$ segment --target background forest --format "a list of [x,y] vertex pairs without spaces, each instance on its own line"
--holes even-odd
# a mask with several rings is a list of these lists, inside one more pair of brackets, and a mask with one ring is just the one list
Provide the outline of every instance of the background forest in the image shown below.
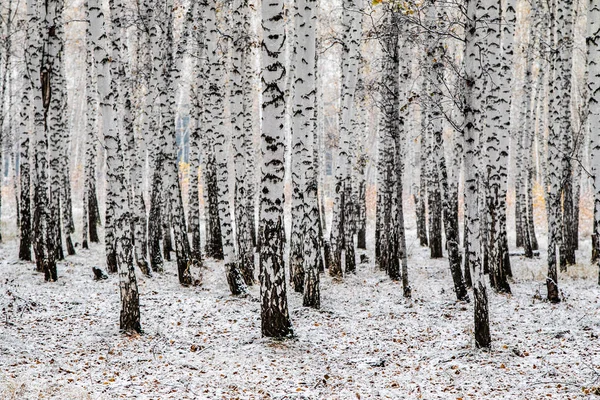
[[594,130],[600,121],[600,1],[534,0],[399,1],[395,0],[86,0],[3,0],[0,6],[0,264],[2,319],[0,326],[0,398],[112,398],[123,396],[178,398],[468,398],[576,398],[600,393],[600,359],[595,348],[600,329],[597,305],[600,294],[600,137]]

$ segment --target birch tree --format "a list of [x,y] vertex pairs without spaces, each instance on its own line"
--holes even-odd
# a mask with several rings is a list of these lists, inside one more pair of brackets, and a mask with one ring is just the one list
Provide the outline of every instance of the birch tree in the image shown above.
[[86,29],[86,127],[85,150],[84,184],[83,195],[83,217],[82,248],[89,248],[88,240],[93,243],[99,243],[98,228],[100,217],[96,187],[96,168],[98,149],[97,107],[98,105],[96,81],[94,78],[95,71],[94,64],[94,43],[91,30],[91,21],[89,5],[86,8],[86,18],[87,22]]
[[247,146],[251,145],[251,141],[246,136],[252,136],[251,126],[247,125],[247,114],[252,107],[252,92],[251,71],[245,66],[253,61],[250,57],[252,44],[250,36],[250,27],[249,20],[250,8],[247,0],[235,0],[232,6],[233,44],[231,63],[231,73],[232,87],[230,99],[231,109],[231,122],[233,130],[233,146],[235,173],[235,184],[234,203],[236,228],[237,260],[238,268],[242,275],[246,285],[254,285],[254,266],[253,219],[250,194],[248,188],[253,184],[248,179],[248,164],[252,163],[253,159],[248,157]]
[[564,75],[559,71],[560,61],[560,53],[557,49],[560,42],[560,31],[557,27],[555,18],[562,3],[557,1],[553,3],[550,9],[550,38],[549,42],[552,47],[550,65],[551,87],[549,93],[549,101],[550,117],[547,157],[547,165],[548,169],[547,180],[547,191],[546,195],[548,226],[548,271],[546,280],[548,300],[553,303],[560,302],[558,284],[557,261],[557,252],[561,243],[561,180],[562,176],[561,157],[562,143],[564,132],[561,132],[562,116],[563,109],[562,104],[564,100],[562,91]]
[[[121,331],[128,332],[141,332],[139,304],[139,296],[133,258],[133,248],[131,240],[131,226],[123,159],[122,139],[119,124],[114,124],[116,77],[112,75],[111,62],[119,63],[119,59],[109,56],[106,22],[99,0],[91,0],[87,3],[89,8],[91,36],[94,49],[94,57],[96,69],[99,99],[102,121],[102,126],[106,149],[107,175],[107,203],[111,202],[115,205],[113,217],[114,228],[112,240],[115,242],[107,245],[110,250],[114,249],[116,264],[118,271],[121,303],[120,324]],[[122,17],[122,3],[118,1],[111,4],[111,12],[115,17],[117,22],[115,29],[119,29],[119,22]],[[116,57],[122,56],[117,52]]]
[[207,93],[207,106],[205,110],[209,124],[207,134],[214,143],[215,160],[217,173],[218,203],[221,236],[227,281],[229,286],[230,292],[234,295],[244,294],[247,289],[242,275],[240,271],[235,249],[232,221],[229,203],[229,178],[227,158],[229,153],[227,135],[224,124],[223,108],[225,87],[224,82],[225,68],[222,61],[221,49],[219,47],[219,40],[217,3],[211,3],[205,13],[207,53],[208,61],[210,66]]
[[[490,77],[487,81],[484,137],[483,142],[486,158],[485,175],[486,189],[485,198],[486,208],[484,213],[487,227],[487,236],[486,241],[491,285],[496,291],[510,293],[510,286],[507,279],[508,250],[504,245],[506,234],[506,199],[507,165],[509,138],[508,132],[509,124],[508,118],[510,107],[510,79],[511,67],[508,55],[502,52],[501,19],[500,3],[492,1],[485,1],[483,5],[488,19],[487,28],[487,50],[484,54],[484,63],[485,73]],[[512,37],[507,37],[506,42],[512,42]],[[508,81],[508,89],[502,89],[505,85]]]
[[192,270],[199,268],[198,262],[192,258],[184,212],[181,188],[179,177],[179,165],[177,157],[176,125],[175,116],[175,95],[177,91],[178,79],[180,72],[178,63],[174,61],[173,48],[173,1],[168,0],[165,9],[167,23],[164,41],[166,50],[163,56],[162,73],[158,90],[161,115],[161,135],[164,141],[164,151],[158,156],[165,169],[164,191],[168,205],[170,224],[173,230],[179,282],[185,286],[193,284]]
[[[588,79],[589,111],[589,122],[591,127],[599,126],[600,122],[600,16],[600,0],[589,1],[587,34],[588,56]],[[594,216],[595,232],[600,232],[600,136],[592,133],[590,146],[591,152],[591,172],[594,178]],[[596,242],[595,246],[599,247],[599,238],[597,233],[594,238]],[[599,266],[598,284],[600,285],[600,264]]]
[[23,70],[23,78],[22,103],[20,117],[20,196],[19,259],[26,261],[32,261],[31,247],[32,241],[31,190],[32,173],[31,166],[31,143],[35,132],[32,128],[32,116],[34,109],[34,103],[36,83],[36,71],[33,66],[38,37],[35,21],[37,11],[34,0],[28,0],[26,4],[26,12],[27,24],[25,49],[25,66]]
[[482,128],[482,117],[485,89],[485,81],[482,69],[481,54],[485,45],[484,40],[484,33],[480,25],[486,11],[482,1],[468,0],[465,31],[465,103],[464,107],[465,173],[465,205],[466,209],[465,220],[465,263],[469,267],[473,285],[475,342],[477,347],[486,348],[491,345],[487,291],[483,274],[478,198],[480,174],[479,175],[480,139]]
[[349,273],[355,272],[356,266],[353,233],[350,222],[353,217],[351,172],[352,162],[350,151],[351,131],[351,126],[355,111],[354,102],[358,76],[361,26],[361,20],[362,0],[344,0],[342,7],[342,37],[341,84],[341,105],[339,139],[335,177],[336,181],[334,205],[334,213],[331,234],[332,256],[332,264],[330,270],[332,276],[340,277],[343,275],[342,268],[342,252],[345,260],[344,272]]
[[283,211],[284,195],[284,127],[285,112],[284,89],[285,76],[284,61],[285,47],[284,0],[274,0],[269,2],[262,2],[261,10],[263,34],[262,47],[262,88],[263,92],[261,146],[262,156],[260,202],[260,213],[262,221],[260,231],[261,330],[264,337],[288,337],[294,334],[288,312],[283,246],[284,234],[284,215]]

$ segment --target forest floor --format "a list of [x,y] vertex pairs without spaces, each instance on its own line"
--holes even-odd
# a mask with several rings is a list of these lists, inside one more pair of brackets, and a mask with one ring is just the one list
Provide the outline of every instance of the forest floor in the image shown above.
[[59,282],[45,283],[41,274],[33,272],[33,265],[16,261],[17,242],[4,243],[0,249],[0,308],[0,399],[103,399],[126,398],[155,399],[293,399],[356,399],[375,398],[472,399],[495,398],[499,399],[584,398],[600,393],[600,323],[597,269],[589,265],[589,239],[578,254],[584,262],[559,277],[563,301],[555,306],[544,301],[545,258],[529,260],[512,257],[512,295],[501,295],[488,291],[493,345],[491,351],[476,350],[472,336],[472,303],[455,302],[446,259],[429,260],[428,249],[416,245],[413,231],[409,237],[412,300],[403,299],[401,285],[390,281],[372,262],[358,266],[358,273],[337,283],[322,275],[322,310],[303,309],[300,294],[289,293],[290,311],[296,338],[282,341],[261,338],[259,291],[256,285],[247,299],[229,296],[222,264],[208,261],[203,286],[183,289],[178,283],[174,265],[168,264],[165,274],[139,280],[143,335],[125,336],[118,333],[119,300],[117,275],[99,282],[92,280],[91,265],[103,266],[101,246],[81,251],[59,264]]

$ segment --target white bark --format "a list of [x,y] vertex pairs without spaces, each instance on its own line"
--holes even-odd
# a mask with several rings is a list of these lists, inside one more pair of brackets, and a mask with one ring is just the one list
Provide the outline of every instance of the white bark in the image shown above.
[[284,0],[262,1],[262,25],[263,29],[262,56],[262,86],[263,92],[261,145],[262,157],[260,203],[261,229],[260,236],[261,323],[263,337],[287,337],[293,335],[292,327],[288,312],[285,273],[285,265],[283,256],[284,222],[283,206],[284,202],[284,155],[285,149],[284,130],[285,110],[284,89],[285,79],[284,56],[285,49]]
[[224,124],[224,94],[226,90],[225,81],[225,69],[223,63],[223,52],[219,45],[221,39],[218,26],[218,4],[215,2],[210,4],[205,13],[207,55],[210,68],[208,80],[206,116],[209,126],[207,132],[208,137],[213,141],[217,167],[219,216],[221,224],[221,234],[223,249],[223,254],[228,284],[232,294],[237,295],[246,293],[246,286],[240,272],[235,248],[229,199],[230,195],[228,163],[230,132],[226,131]]
[[[588,48],[588,74],[589,114],[589,121],[590,127],[596,127],[600,126],[600,0],[590,0],[588,14],[588,34],[587,38]],[[595,232],[600,232],[600,135],[596,134],[591,134],[591,141],[590,145],[591,155],[591,172],[594,178],[594,210]],[[600,285],[600,260],[599,263],[599,273],[598,282]],[[595,236],[596,241],[600,239],[596,234]]]

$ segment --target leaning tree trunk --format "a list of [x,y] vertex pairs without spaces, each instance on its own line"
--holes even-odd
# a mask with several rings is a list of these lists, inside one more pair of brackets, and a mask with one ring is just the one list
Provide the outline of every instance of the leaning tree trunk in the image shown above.
[[260,215],[262,220],[260,235],[261,328],[262,335],[268,337],[288,337],[294,335],[288,311],[286,287],[284,255],[284,213],[283,209],[284,199],[284,160],[285,144],[282,127],[285,117],[284,85],[285,81],[284,57],[285,41],[284,10],[284,0],[274,0],[262,3],[262,25],[264,33],[262,44],[262,86],[263,90],[261,147],[263,156],[260,197]]

